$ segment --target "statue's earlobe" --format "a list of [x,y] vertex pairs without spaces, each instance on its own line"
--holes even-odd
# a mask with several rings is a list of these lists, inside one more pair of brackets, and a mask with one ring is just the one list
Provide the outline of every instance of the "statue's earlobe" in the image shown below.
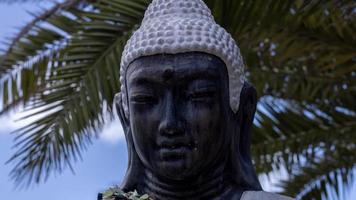
[[116,108],[117,113],[120,119],[125,135],[127,144],[128,152],[128,165],[125,177],[122,183],[121,188],[125,191],[132,191],[136,189],[138,189],[140,182],[142,179],[142,175],[143,169],[141,161],[140,161],[134,146],[132,137],[131,133],[129,120],[123,108],[122,99],[122,97],[120,93],[119,93],[115,95],[114,104]]
[[256,111],[257,99],[257,93],[253,86],[247,83],[245,83],[241,93],[240,100],[239,111],[235,115],[239,128],[239,132],[237,136],[232,144],[233,145],[232,149],[234,149],[231,158],[233,174],[236,176],[236,180],[237,184],[245,190],[262,190],[253,166],[250,153],[251,139],[251,129],[253,124],[254,116]]
[[123,128],[124,132],[127,133],[130,123],[129,125],[129,120],[125,114],[123,107],[122,100],[122,95],[119,93],[115,95],[114,102],[115,107],[120,120]]
[[253,125],[253,122],[256,110],[257,102],[257,93],[254,87],[248,83],[246,82],[241,93],[240,104],[239,108],[240,120],[240,133],[242,137],[240,137],[240,152],[244,155],[250,155],[251,132],[251,129]]

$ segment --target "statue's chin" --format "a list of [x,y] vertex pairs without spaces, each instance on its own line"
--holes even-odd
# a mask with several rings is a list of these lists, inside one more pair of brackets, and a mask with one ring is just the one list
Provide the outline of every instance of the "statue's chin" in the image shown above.
[[193,170],[186,158],[182,158],[180,159],[164,160],[160,162],[159,163],[156,169],[156,173],[160,174],[159,175],[168,179],[180,181],[178,180],[184,180],[188,178],[192,175]]
[[191,175],[194,167],[193,164],[194,152],[190,147],[185,147],[179,146],[181,147],[169,148],[171,149],[166,148],[162,148],[157,152],[156,156],[156,161],[151,164],[157,165],[151,169],[161,176],[174,180],[183,180]]

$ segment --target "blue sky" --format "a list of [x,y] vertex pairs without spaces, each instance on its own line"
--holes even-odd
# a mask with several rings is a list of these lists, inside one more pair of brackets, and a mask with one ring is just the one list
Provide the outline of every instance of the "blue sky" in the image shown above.
[[[25,199],[32,200],[76,200],[81,199],[85,200],[96,199],[97,193],[112,185],[119,184],[123,178],[127,163],[127,158],[126,145],[123,139],[123,133],[118,121],[107,125],[102,132],[97,140],[94,140],[93,145],[90,146],[87,151],[83,153],[83,161],[75,164],[75,175],[69,169],[60,175],[52,176],[45,184],[35,185],[26,190],[22,189],[15,189],[13,182],[9,179],[8,175],[12,167],[4,164],[9,157],[14,153],[14,149],[11,148],[13,144],[12,140],[13,136],[8,133],[22,125],[13,121],[19,116],[12,114],[12,115],[0,117],[0,191],[1,199],[21,200]],[[37,5],[33,3],[26,3],[22,4],[14,4],[10,5],[0,4],[0,42],[9,41],[5,38],[13,37],[17,29],[22,26],[31,19],[30,15],[25,10],[32,11],[39,10],[39,7],[47,7],[48,4]],[[356,183],[348,199],[352,200],[356,199]],[[0,43],[0,48],[5,48],[6,44]],[[264,184],[267,189],[268,187]]]

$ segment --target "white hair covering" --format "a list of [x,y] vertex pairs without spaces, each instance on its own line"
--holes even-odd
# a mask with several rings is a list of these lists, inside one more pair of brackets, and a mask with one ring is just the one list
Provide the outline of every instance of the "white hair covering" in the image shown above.
[[212,54],[222,59],[226,63],[229,79],[229,85],[230,105],[232,110],[236,113],[239,107],[240,95],[245,80],[244,73],[244,64],[238,47],[236,43],[229,33],[215,22],[210,10],[202,0],[153,0],[146,12],[140,28],[136,31],[128,41],[123,52],[121,63],[120,75],[122,104],[126,115],[128,116],[128,107],[125,78],[127,68],[131,62],[140,57],[158,54],[173,54],[191,52],[202,52]]

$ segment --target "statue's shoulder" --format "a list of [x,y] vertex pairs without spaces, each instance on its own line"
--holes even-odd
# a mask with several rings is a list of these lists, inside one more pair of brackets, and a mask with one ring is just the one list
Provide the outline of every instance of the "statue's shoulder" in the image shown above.
[[240,200],[295,200],[292,198],[288,197],[272,193],[270,193],[262,191],[245,191],[242,195]]

